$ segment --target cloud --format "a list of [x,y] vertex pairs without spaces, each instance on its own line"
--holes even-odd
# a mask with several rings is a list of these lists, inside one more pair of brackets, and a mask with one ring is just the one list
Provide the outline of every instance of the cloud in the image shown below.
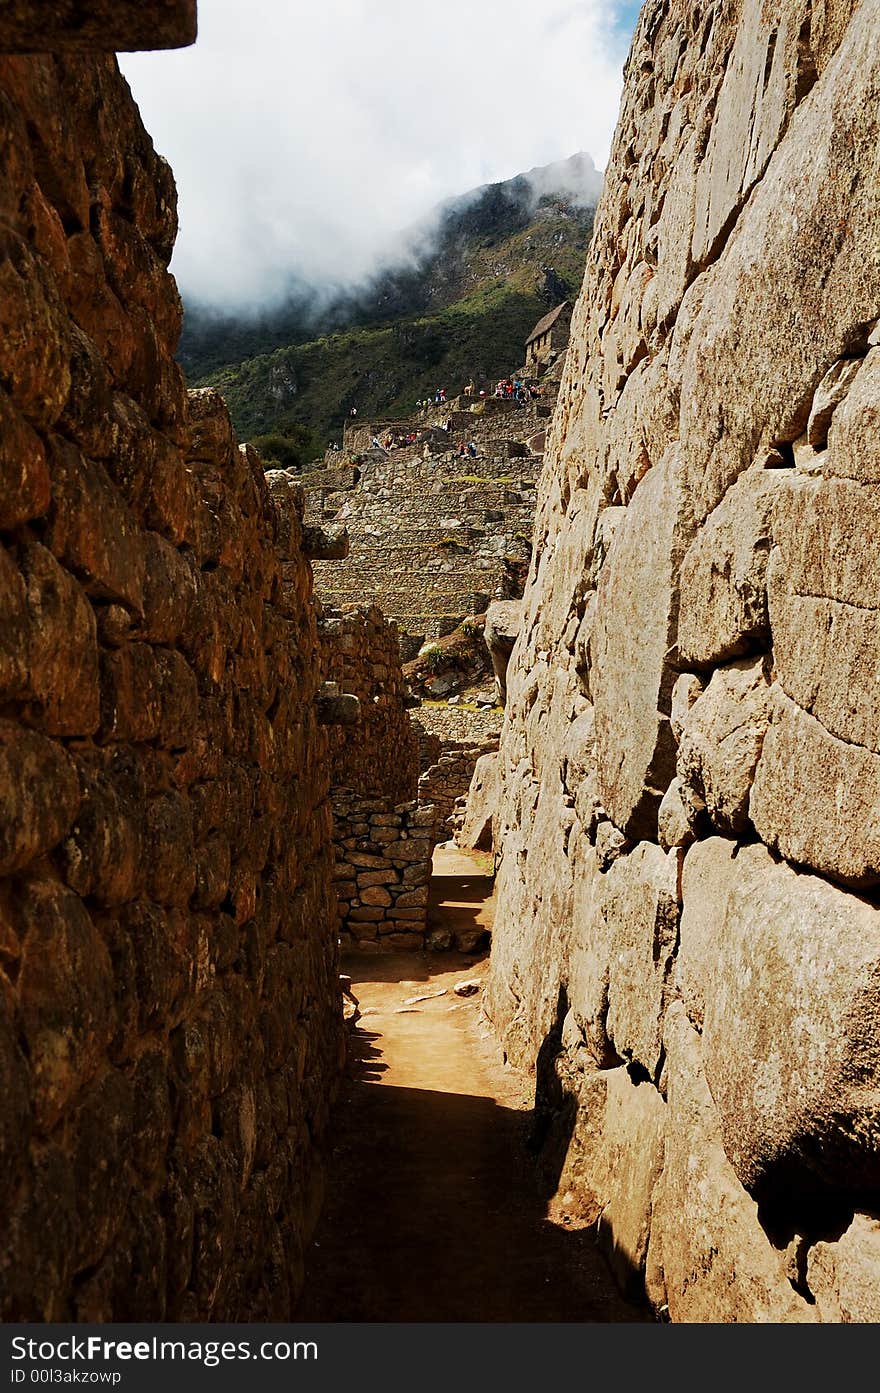
[[617,115],[626,38],[621,23],[633,6],[620,0],[328,0],[308,5],[286,0],[200,0],[198,44],[180,52],[124,55],[120,61],[158,149],[170,159],[178,181],[181,227],[173,267],[185,296],[193,302],[233,309],[263,306],[283,297],[293,280],[324,287],[356,285],[390,258],[403,230],[444,198],[584,150],[603,168]]

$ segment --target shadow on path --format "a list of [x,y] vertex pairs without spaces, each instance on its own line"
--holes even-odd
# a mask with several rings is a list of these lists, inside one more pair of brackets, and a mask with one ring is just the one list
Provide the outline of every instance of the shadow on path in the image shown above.
[[[635,1321],[647,1317],[620,1297],[589,1230],[569,1231],[548,1221],[532,1158],[525,1149],[532,1113],[524,1107],[524,1082],[502,1066],[480,1026],[476,997],[461,1001],[451,990],[457,980],[481,971],[463,958],[397,955],[396,972],[410,981],[377,981],[376,959],[353,959],[346,963],[365,1014],[354,1036],[352,1065],[336,1113],[337,1142],[328,1164],[326,1208],[307,1258],[305,1293],[294,1318],[305,1321],[572,1321]],[[426,1001],[413,1000],[428,993],[439,993]]]

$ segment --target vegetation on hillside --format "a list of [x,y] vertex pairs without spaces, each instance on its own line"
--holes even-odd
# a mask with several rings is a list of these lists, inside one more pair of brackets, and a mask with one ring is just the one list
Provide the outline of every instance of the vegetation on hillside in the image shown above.
[[562,194],[535,200],[522,177],[450,204],[443,214],[440,233],[420,262],[381,276],[367,292],[337,303],[325,314],[321,332],[316,334],[295,302],[257,323],[194,319],[185,336],[180,357],[194,385],[215,385],[225,394],[240,437],[253,440],[269,458],[301,465],[320,454],[329,440],[338,439],[352,406],[362,418],[409,416],[417,401],[443,386],[452,397],[471,376],[493,380],[523,363],[525,339],[538,318],[551,306],[578,292],[592,228],[592,209],[571,204]]

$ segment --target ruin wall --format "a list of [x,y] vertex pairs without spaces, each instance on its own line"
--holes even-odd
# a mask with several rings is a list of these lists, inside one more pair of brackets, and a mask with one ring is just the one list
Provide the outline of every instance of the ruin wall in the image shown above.
[[338,929],[342,948],[355,948],[361,952],[382,952],[421,949],[426,946],[429,887],[436,815],[432,806],[419,806],[415,800],[391,808],[386,798],[366,798],[351,789],[334,789],[333,799],[336,853],[334,879],[338,902]]
[[[0,928],[0,1314],[5,1321],[288,1320],[302,1280],[303,1254],[321,1202],[320,1148],[340,1059],[341,1038],[326,734],[318,720],[319,645],[295,492],[270,489],[254,451],[237,447],[223,402],[211,391],[188,394],[173,358],[181,323],[181,304],[167,268],[176,235],[175,183],[151,144],[113,56],[56,54],[0,58]],[[117,18],[162,24],[171,12],[188,26],[194,7],[167,3],[113,6]],[[12,6],[16,20],[30,12],[35,41],[62,7]],[[105,42],[126,47],[126,33],[110,23]],[[109,6],[77,5],[82,24]]]
[[497,737],[445,742],[437,760],[420,775],[418,783],[419,802],[435,806],[435,829],[438,842],[450,839],[457,830],[463,808],[477,763],[481,756],[496,751],[498,747]]
[[532,568],[524,600],[524,628],[511,659],[496,830],[502,850],[488,1008],[511,1059],[537,1068],[538,1109],[547,1125],[546,1169],[562,1209],[598,1227],[622,1283],[672,1321],[875,1321],[880,1315],[880,1188],[876,1122],[880,1083],[880,744],[877,532],[880,399],[880,12],[871,0],[646,0],[627,64],[624,97],[541,478]]
[[329,729],[331,789],[346,787],[365,797],[385,797],[391,806],[415,799],[419,774],[419,749],[417,735],[405,705],[406,685],[401,667],[397,626],[387,620],[377,606],[351,607],[341,610],[323,609],[319,620],[324,680],[336,683],[341,692],[358,697],[360,713],[357,723],[351,726],[334,726]]

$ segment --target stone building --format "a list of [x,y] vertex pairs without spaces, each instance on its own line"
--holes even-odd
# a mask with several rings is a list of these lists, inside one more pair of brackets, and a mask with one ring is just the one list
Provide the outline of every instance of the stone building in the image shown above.
[[546,367],[568,347],[573,307],[570,301],[564,301],[539,320],[526,340],[526,371],[537,375],[540,369]]

